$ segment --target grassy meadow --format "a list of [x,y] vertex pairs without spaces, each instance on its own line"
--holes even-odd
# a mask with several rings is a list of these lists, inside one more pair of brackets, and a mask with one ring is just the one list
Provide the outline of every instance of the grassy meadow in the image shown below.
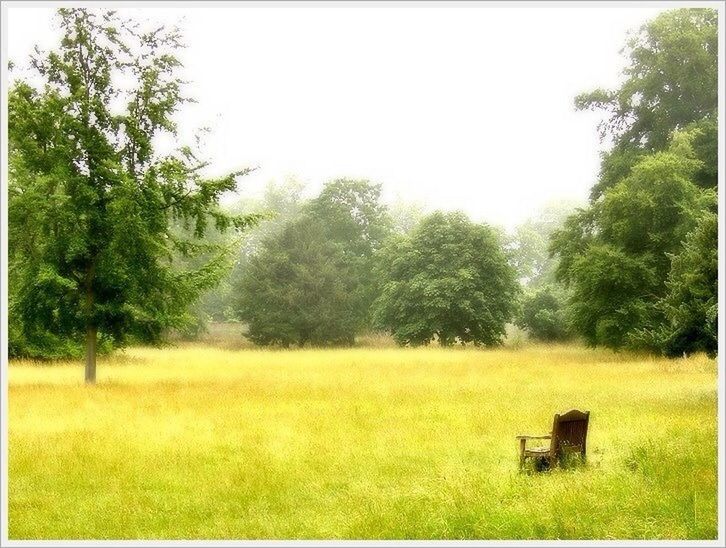
[[[717,534],[717,363],[703,356],[671,360],[569,346],[536,346],[490,350],[369,348],[275,351],[184,344],[165,349],[133,348],[100,360],[97,386],[84,386],[81,363],[40,364],[16,361],[9,365],[9,535],[11,539],[212,539],[217,538],[332,539],[714,539]],[[516,433],[548,433],[554,412],[575,407],[592,411],[586,467],[530,474],[518,472]]]

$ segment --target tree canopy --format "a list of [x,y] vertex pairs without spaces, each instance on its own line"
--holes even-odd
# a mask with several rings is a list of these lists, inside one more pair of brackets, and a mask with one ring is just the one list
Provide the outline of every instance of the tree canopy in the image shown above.
[[[664,12],[640,28],[628,41],[623,51],[629,62],[623,72],[624,82],[617,90],[598,89],[578,96],[575,101],[577,108],[604,111],[606,117],[599,127],[601,137],[611,139],[614,147],[604,154],[600,177],[592,192],[593,199],[628,174],[643,154],[665,149],[673,131],[686,129],[690,124],[704,124],[704,147],[716,151],[716,120],[718,100],[717,26],[718,18],[716,10],[705,8],[685,8]],[[707,162],[706,169],[715,170],[715,164]],[[709,183],[715,187],[716,178],[707,177]]]
[[383,289],[374,304],[374,316],[377,326],[391,332],[397,343],[414,346],[427,344],[436,338],[443,347],[456,343],[473,343],[477,345],[494,345],[500,343],[505,331],[505,324],[512,318],[519,290],[514,269],[510,266],[497,233],[491,227],[472,223],[464,214],[436,212],[425,217],[409,235],[393,238],[381,252],[378,259],[378,275]]
[[[557,277],[570,288],[571,322],[589,343],[614,347],[644,347],[671,355],[698,349],[712,353],[716,351],[715,339],[710,335],[715,329],[716,284],[710,283],[714,256],[703,247],[709,241],[708,213],[714,209],[717,180],[717,13],[714,9],[688,8],[664,12],[643,26],[628,42],[624,50],[630,62],[624,72],[625,80],[619,89],[611,91],[597,90],[577,97],[577,107],[604,110],[609,117],[600,125],[601,136],[609,138],[613,147],[603,154],[600,176],[591,193],[591,206],[574,214],[552,238],[551,251],[558,257]],[[695,283],[693,293],[683,288],[686,264]],[[697,247],[701,252],[700,265],[694,254]]]
[[311,345],[315,346],[352,344],[358,327],[355,296],[356,286],[351,264],[347,261],[342,245],[327,238],[325,225],[322,221],[309,215],[303,215],[289,223],[279,232],[262,241],[262,251],[251,257],[246,269],[235,287],[239,317],[247,322],[249,339],[260,345],[300,346]]
[[553,283],[527,290],[522,298],[521,306],[516,323],[521,327],[526,329],[533,338],[543,341],[561,341],[567,339],[570,335],[570,329],[568,321],[566,306],[566,293],[563,288]]
[[705,352],[712,356],[716,354],[718,346],[718,222],[715,211],[707,211],[703,213],[694,230],[687,235],[682,251],[673,257],[672,264],[666,283],[667,289],[665,295],[658,303],[666,320],[655,332],[653,346],[661,348],[666,355],[678,356],[682,353]]
[[[208,322],[235,322],[239,320],[236,304],[236,289],[247,268],[252,257],[261,252],[263,241],[278,233],[291,221],[297,217],[304,204],[302,194],[305,188],[304,184],[293,178],[287,178],[280,182],[272,180],[267,183],[261,197],[243,195],[234,203],[226,207],[233,215],[259,215],[259,223],[240,234],[210,230],[205,238],[230,249],[227,273],[216,286],[206,291],[192,307],[191,312],[195,319],[194,326],[182,334],[194,340],[207,330]],[[204,260],[203,256],[194,261]]]

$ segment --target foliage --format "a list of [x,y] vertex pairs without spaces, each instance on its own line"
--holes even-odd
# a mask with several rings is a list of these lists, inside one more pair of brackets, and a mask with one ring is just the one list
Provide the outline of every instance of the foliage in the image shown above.
[[305,184],[294,178],[285,178],[282,182],[270,181],[266,184],[261,198],[242,197],[230,207],[230,211],[237,214],[258,214],[262,216],[258,224],[245,232],[238,258],[236,271],[232,278],[239,277],[248,260],[259,252],[264,240],[280,232],[286,225],[300,214],[305,202],[303,195],[305,188]]
[[[241,235],[228,232],[220,232],[212,226],[208,227],[203,237],[207,243],[213,243],[218,248],[227,248],[229,260],[224,274],[216,285],[202,293],[198,300],[190,305],[189,314],[192,319],[187,327],[179,331],[183,338],[190,340],[199,340],[206,335],[209,322],[238,322],[234,301],[235,287],[247,266],[250,258],[260,250],[263,239],[279,230],[298,213],[302,204],[300,194],[304,187],[294,179],[289,179],[280,184],[274,181],[267,182],[262,198],[242,196],[234,203],[224,208],[232,215],[258,215],[258,223],[247,230]],[[185,268],[195,268],[208,259],[208,253],[190,258],[179,258]],[[192,236],[190,231],[175,223],[175,232],[186,237]]]
[[[173,330],[173,335],[186,340],[198,340],[207,333],[209,320],[223,321],[230,317],[230,307],[229,298],[230,290],[229,277],[235,265],[242,239],[238,233],[231,231],[219,231],[212,225],[208,225],[201,239],[208,250],[200,249],[195,255],[185,255],[178,251],[173,254],[173,264],[176,271],[194,271],[202,267],[210,261],[217,260],[216,283],[201,292],[198,298],[188,303],[184,322]],[[169,231],[178,239],[188,239],[194,237],[191,228],[185,229],[181,223],[172,220]]]
[[612,135],[620,142],[625,142],[651,150],[662,149],[667,145],[671,132],[715,113],[718,99],[717,86],[717,32],[718,14],[714,8],[684,8],[664,12],[646,24],[628,40],[624,52],[630,63],[624,70],[625,81],[618,90],[598,89],[578,96],[575,101],[578,108],[605,110],[610,117],[600,125],[601,136]]
[[374,305],[375,321],[380,328],[390,331],[399,344],[416,346],[427,344],[435,337],[443,347],[459,342],[489,345],[498,344],[503,336],[505,325],[512,317],[519,289],[513,268],[508,264],[499,239],[489,226],[473,224],[463,213],[446,213],[436,212],[425,217],[409,236],[394,237],[379,255],[378,272],[383,288]]
[[268,182],[261,198],[242,197],[227,209],[230,213],[238,215],[259,215],[259,223],[247,230],[240,236],[220,232],[213,229],[204,237],[231,249],[231,264],[227,273],[216,286],[203,293],[197,302],[192,305],[191,313],[196,319],[197,329],[187,334],[188,338],[197,339],[205,332],[209,321],[224,322],[238,322],[238,312],[234,303],[236,288],[249,265],[250,259],[262,249],[262,241],[278,233],[289,222],[299,214],[304,203],[302,196],[305,186],[294,178],[289,178],[280,183],[273,181]]
[[527,291],[523,297],[517,323],[521,327],[526,329],[533,338],[544,341],[557,341],[566,339],[570,336],[566,310],[566,295],[564,290],[555,284],[551,284]]
[[718,348],[718,223],[716,212],[709,211],[703,214],[694,230],[686,238],[682,251],[673,258],[667,282],[667,292],[660,303],[664,311],[665,321],[662,327],[655,333],[658,345],[668,356],[679,356],[685,353],[704,352],[715,358]]
[[257,344],[289,346],[295,344],[302,346],[309,344],[314,346],[352,344],[358,324],[355,312],[355,279],[342,245],[329,239],[324,221],[308,215],[302,215],[262,242],[262,251],[251,258],[243,275],[235,289],[238,297],[239,316],[248,323],[248,337]]
[[174,113],[184,101],[175,50],[180,47],[178,33],[160,28],[147,31],[113,13],[78,8],[58,10],[63,39],[57,50],[35,57],[31,62],[42,87],[36,88],[26,81],[17,81],[9,91],[8,108],[9,155],[13,166],[9,191],[10,246],[13,250],[12,263],[13,323],[22,336],[13,343],[13,350],[26,355],[50,356],[47,336],[75,339],[86,334],[87,353],[95,375],[94,347],[97,335],[116,346],[130,338],[157,342],[165,328],[185,323],[187,305],[219,278],[225,254],[219,253],[197,269],[183,272],[174,268],[173,254],[188,256],[213,250],[208,244],[174,236],[169,226],[175,219],[199,238],[210,224],[220,230],[243,229],[256,220],[251,216],[228,216],[217,206],[221,193],[235,189],[241,171],[214,178],[202,176],[206,166],[188,146],[162,156],[154,150],[157,135],[175,133]]
[[370,309],[373,301],[377,295],[378,285],[373,272],[373,254],[380,249],[392,230],[391,221],[386,207],[381,201],[381,186],[365,180],[337,179],[326,184],[318,197],[312,200],[306,208],[306,213],[322,222],[325,229],[325,238],[339,245],[345,256],[345,270],[352,288],[353,312],[352,322],[358,329],[371,326]]
[[[712,252],[702,248],[700,258],[692,251],[697,233],[702,244],[708,241],[704,230],[691,233],[698,219],[710,210],[717,184],[717,12],[711,9],[691,8],[664,12],[644,26],[628,41],[625,51],[629,61],[621,88],[611,91],[597,90],[577,97],[576,106],[607,111],[608,117],[600,126],[601,137],[610,137],[613,147],[603,155],[599,180],[592,190],[590,207],[573,215],[553,237],[550,250],[558,257],[557,277],[571,288],[572,322],[589,343],[614,347],[644,347],[671,355],[695,349],[714,351],[712,333],[716,325],[716,285],[707,283],[712,269]],[[682,280],[691,276],[699,280],[693,294],[685,290]]]
[[318,197],[312,200],[307,209],[311,216],[324,220],[330,236],[333,240],[342,244],[347,254],[353,257],[369,258],[381,245],[390,232],[390,223],[386,207],[380,202],[381,186],[365,180],[337,179],[326,184]]
[[715,115],[690,124],[684,129],[683,133],[692,136],[691,143],[695,156],[701,163],[701,165],[694,175],[693,182],[703,188],[716,190],[718,186],[718,125]]
[[571,288],[572,322],[589,343],[618,348],[635,342],[632,338],[638,329],[653,328],[664,320],[657,304],[667,291],[665,282],[671,267],[669,256],[680,252],[682,242],[713,195],[693,184],[692,180],[702,163],[695,159],[691,145],[692,135],[676,134],[668,151],[645,156],[632,170],[631,174],[606,192],[602,199],[574,215],[553,236],[551,249],[560,259],[557,271],[558,278]]
[[330,345],[353,344],[355,334],[368,324],[369,309],[376,289],[372,275],[372,257],[390,231],[390,223],[386,209],[380,202],[380,187],[363,180],[337,179],[326,184],[319,195],[301,208],[298,216],[263,240],[256,253],[250,256],[234,284],[239,318],[249,323],[249,337],[258,344],[299,345]]
[[[614,148],[604,155],[599,181],[592,191],[593,200],[627,175],[643,154],[665,149],[674,130],[682,130],[691,124],[705,124],[709,126],[705,140],[711,141],[710,150],[715,151],[716,142],[717,82],[717,13],[715,9],[699,8],[685,8],[664,12],[646,24],[634,35],[630,37],[624,50],[630,64],[624,70],[625,80],[619,89],[613,90],[598,89],[578,96],[575,102],[578,108],[606,111],[607,117],[599,126],[601,136],[613,138]],[[704,183],[715,187],[716,179],[713,175],[717,164],[699,154],[709,173],[704,174]]]

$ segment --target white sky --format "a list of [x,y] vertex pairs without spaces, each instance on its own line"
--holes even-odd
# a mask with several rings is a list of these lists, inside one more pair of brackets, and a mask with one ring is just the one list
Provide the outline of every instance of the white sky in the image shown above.
[[[212,7],[182,7],[172,5],[117,10],[125,15],[170,24],[179,23],[189,47],[180,53],[190,85],[187,90],[199,103],[186,107],[180,120],[184,132],[206,125],[212,128],[206,151],[217,171],[257,165],[260,169],[242,181],[239,192],[256,195],[267,180],[296,176],[316,192],[325,181],[338,176],[363,177],[383,184],[386,198],[425,203],[428,209],[462,209],[475,220],[513,227],[545,204],[560,200],[585,200],[599,170],[597,114],[574,111],[573,97],[581,91],[616,85],[625,61],[619,53],[628,32],[663,10],[663,5],[557,6],[508,5],[504,7],[469,4],[452,6],[382,5],[313,6],[216,4]],[[7,54],[11,60],[23,64],[35,43],[48,47],[58,40],[51,7],[8,6]]]

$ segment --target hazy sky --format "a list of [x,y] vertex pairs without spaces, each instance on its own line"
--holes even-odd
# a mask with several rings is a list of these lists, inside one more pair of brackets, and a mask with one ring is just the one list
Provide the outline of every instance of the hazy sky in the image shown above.
[[[205,149],[217,171],[259,165],[259,171],[241,181],[240,193],[257,194],[267,180],[296,176],[317,191],[325,180],[340,176],[364,177],[383,184],[387,200],[401,199],[425,203],[429,209],[462,209],[475,219],[512,227],[554,200],[584,200],[597,174],[600,147],[596,130],[599,115],[574,111],[573,96],[595,87],[617,85],[625,61],[619,53],[627,34],[663,9],[663,5],[608,6],[458,5],[237,5],[227,3],[206,7],[166,7],[119,9],[122,14],[164,23],[179,23],[189,47],[180,53],[190,85],[188,90],[199,102],[184,109],[180,121],[185,133],[203,125],[213,128]],[[23,63],[36,42],[46,47],[58,39],[52,8],[8,6],[7,52],[12,61]]]

